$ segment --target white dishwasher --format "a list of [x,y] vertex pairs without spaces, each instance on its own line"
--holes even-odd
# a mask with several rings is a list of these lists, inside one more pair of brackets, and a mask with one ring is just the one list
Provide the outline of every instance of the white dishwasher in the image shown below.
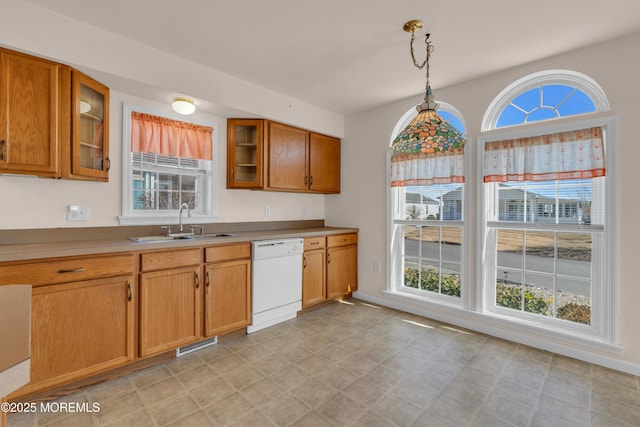
[[302,238],[252,241],[252,323],[247,329],[248,333],[255,332],[267,327],[296,317],[302,306],[302,259],[304,247]]

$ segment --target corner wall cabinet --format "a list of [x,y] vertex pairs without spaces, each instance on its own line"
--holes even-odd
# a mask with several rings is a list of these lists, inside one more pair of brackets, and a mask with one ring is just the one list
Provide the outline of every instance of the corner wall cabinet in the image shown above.
[[262,188],[263,178],[263,149],[264,129],[265,121],[253,119],[229,119],[227,123],[227,188]]
[[69,137],[64,138],[71,140],[69,145],[64,144],[61,156],[62,166],[62,176],[66,178],[102,181],[107,181],[110,167],[109,152],[109,89],[99,82],[76,70],[70,70],[71,100],[69,107],[71,124]]
[[228,136],[227,153],[227,188],[261,189],[275,191],[319,193],[327,194],[340,192],[340,139],[318,134],[302,129],[267,120],[257,119],[229,119],[227,127]]
[[61,66],[57,63],[5,49],[0,49],[0,173],[26,174],[47,177],[57,177],[59,173],[58,154],[59,98],[61,94],[59,75]]
[[28,174],[41,177],[62,178],[108,181],[108,168],[109,89],[105,86],[71,67],[29,55],[0,48],[0,173]]

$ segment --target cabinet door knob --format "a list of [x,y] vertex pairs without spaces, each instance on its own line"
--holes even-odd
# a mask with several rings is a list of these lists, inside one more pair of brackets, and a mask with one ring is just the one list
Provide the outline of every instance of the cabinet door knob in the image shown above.
[[128,291],[128,295],[127,299],[130,303],[132,300],[132,286],[130,282],[128,282],[128,287],[127,285]]
[[1,140],[0,143],[0,159],[1,161],[5,161],[6,159],[6,142],[5,140]]
[[205,286],[208,288],[210,285],[210,271],[207,271],[206,274],[206,281]]
[[106,170],[108,173],[111,167],[111,161],[109,157],[105,157],[107,158],[105,159],[107,167],[106,166]]
[[328,252],[327,257],[327,263],[330,263],[330,255]]
[[307,266],[307,258],[305,257],[303,257],[303,268],[306,268]]
[[199,289],[200,279],[199,280],[199,275],[197,272],[195,275],[195,288],[198,289]]

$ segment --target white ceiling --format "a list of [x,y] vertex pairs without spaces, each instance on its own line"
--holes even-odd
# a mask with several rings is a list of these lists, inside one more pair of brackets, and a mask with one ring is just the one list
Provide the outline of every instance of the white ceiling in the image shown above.
[[26,0],[36,5],[183,57],[217,70],[340,114],[349,114],[421,93],[424,87],[424,73],[413,67],[409,52],[410,34],[402,31],[402,24],[411,19],[422,19],[426,27],[416,35],[416,56],[420,62],[424,57],[424,33],[429,31],[435,49],[431,60],[430,81],[435,94],[440,88],[566,51],[640,31],[640,0],[395,0],[180,0]]

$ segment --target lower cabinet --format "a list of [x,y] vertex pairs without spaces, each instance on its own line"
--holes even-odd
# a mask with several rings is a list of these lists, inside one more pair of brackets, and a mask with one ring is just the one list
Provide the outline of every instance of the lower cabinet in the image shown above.
[[357,234],[352,234],[329,236],[327,238],[327,298],[333,298],[345,295],[357,290]]
[[120,277],[68,283],[56,285],[34,287],[32,291],[32,323],[31,384],[53,384],[61,380],[68,380],[85,376],[124,364],[134,359],[134,323],[135,307],[133,285],[133,276]]
[[251,251],[249,242],[229,245],[206,248],[205,253],[206,262],[205,267],[205,295],[204,336],[210,337],[246,327],[251,324],[251,261],[250,257]]
[[145,253],[141,254],[139,327],[139,352],[141,357],[162,353],[196,341],[201,337],[202,314],[201,269],[202,252],[200,248],[181,250]]
[[358,237],[356,232],[348,234],[309,238],[305,238],[305,251],[303,257],[303,289],[302,306],[306,307],[334,298],[344,296],[357,290],[357,245]]
[[10,395],[9,399],[14,399],[71,382],[121,366],[135,360],[135,319],[138,299],[135,285],[133,259],[132,254],[115,254],[102,256],[45,259],[26,263],[0,263],[0,285],[15,284],[31,284],[32,290],[30,382]]
[[326,300],[326,241],[325,237],[304,238],[303,271],[302,306],[304,308],[322,302]]

